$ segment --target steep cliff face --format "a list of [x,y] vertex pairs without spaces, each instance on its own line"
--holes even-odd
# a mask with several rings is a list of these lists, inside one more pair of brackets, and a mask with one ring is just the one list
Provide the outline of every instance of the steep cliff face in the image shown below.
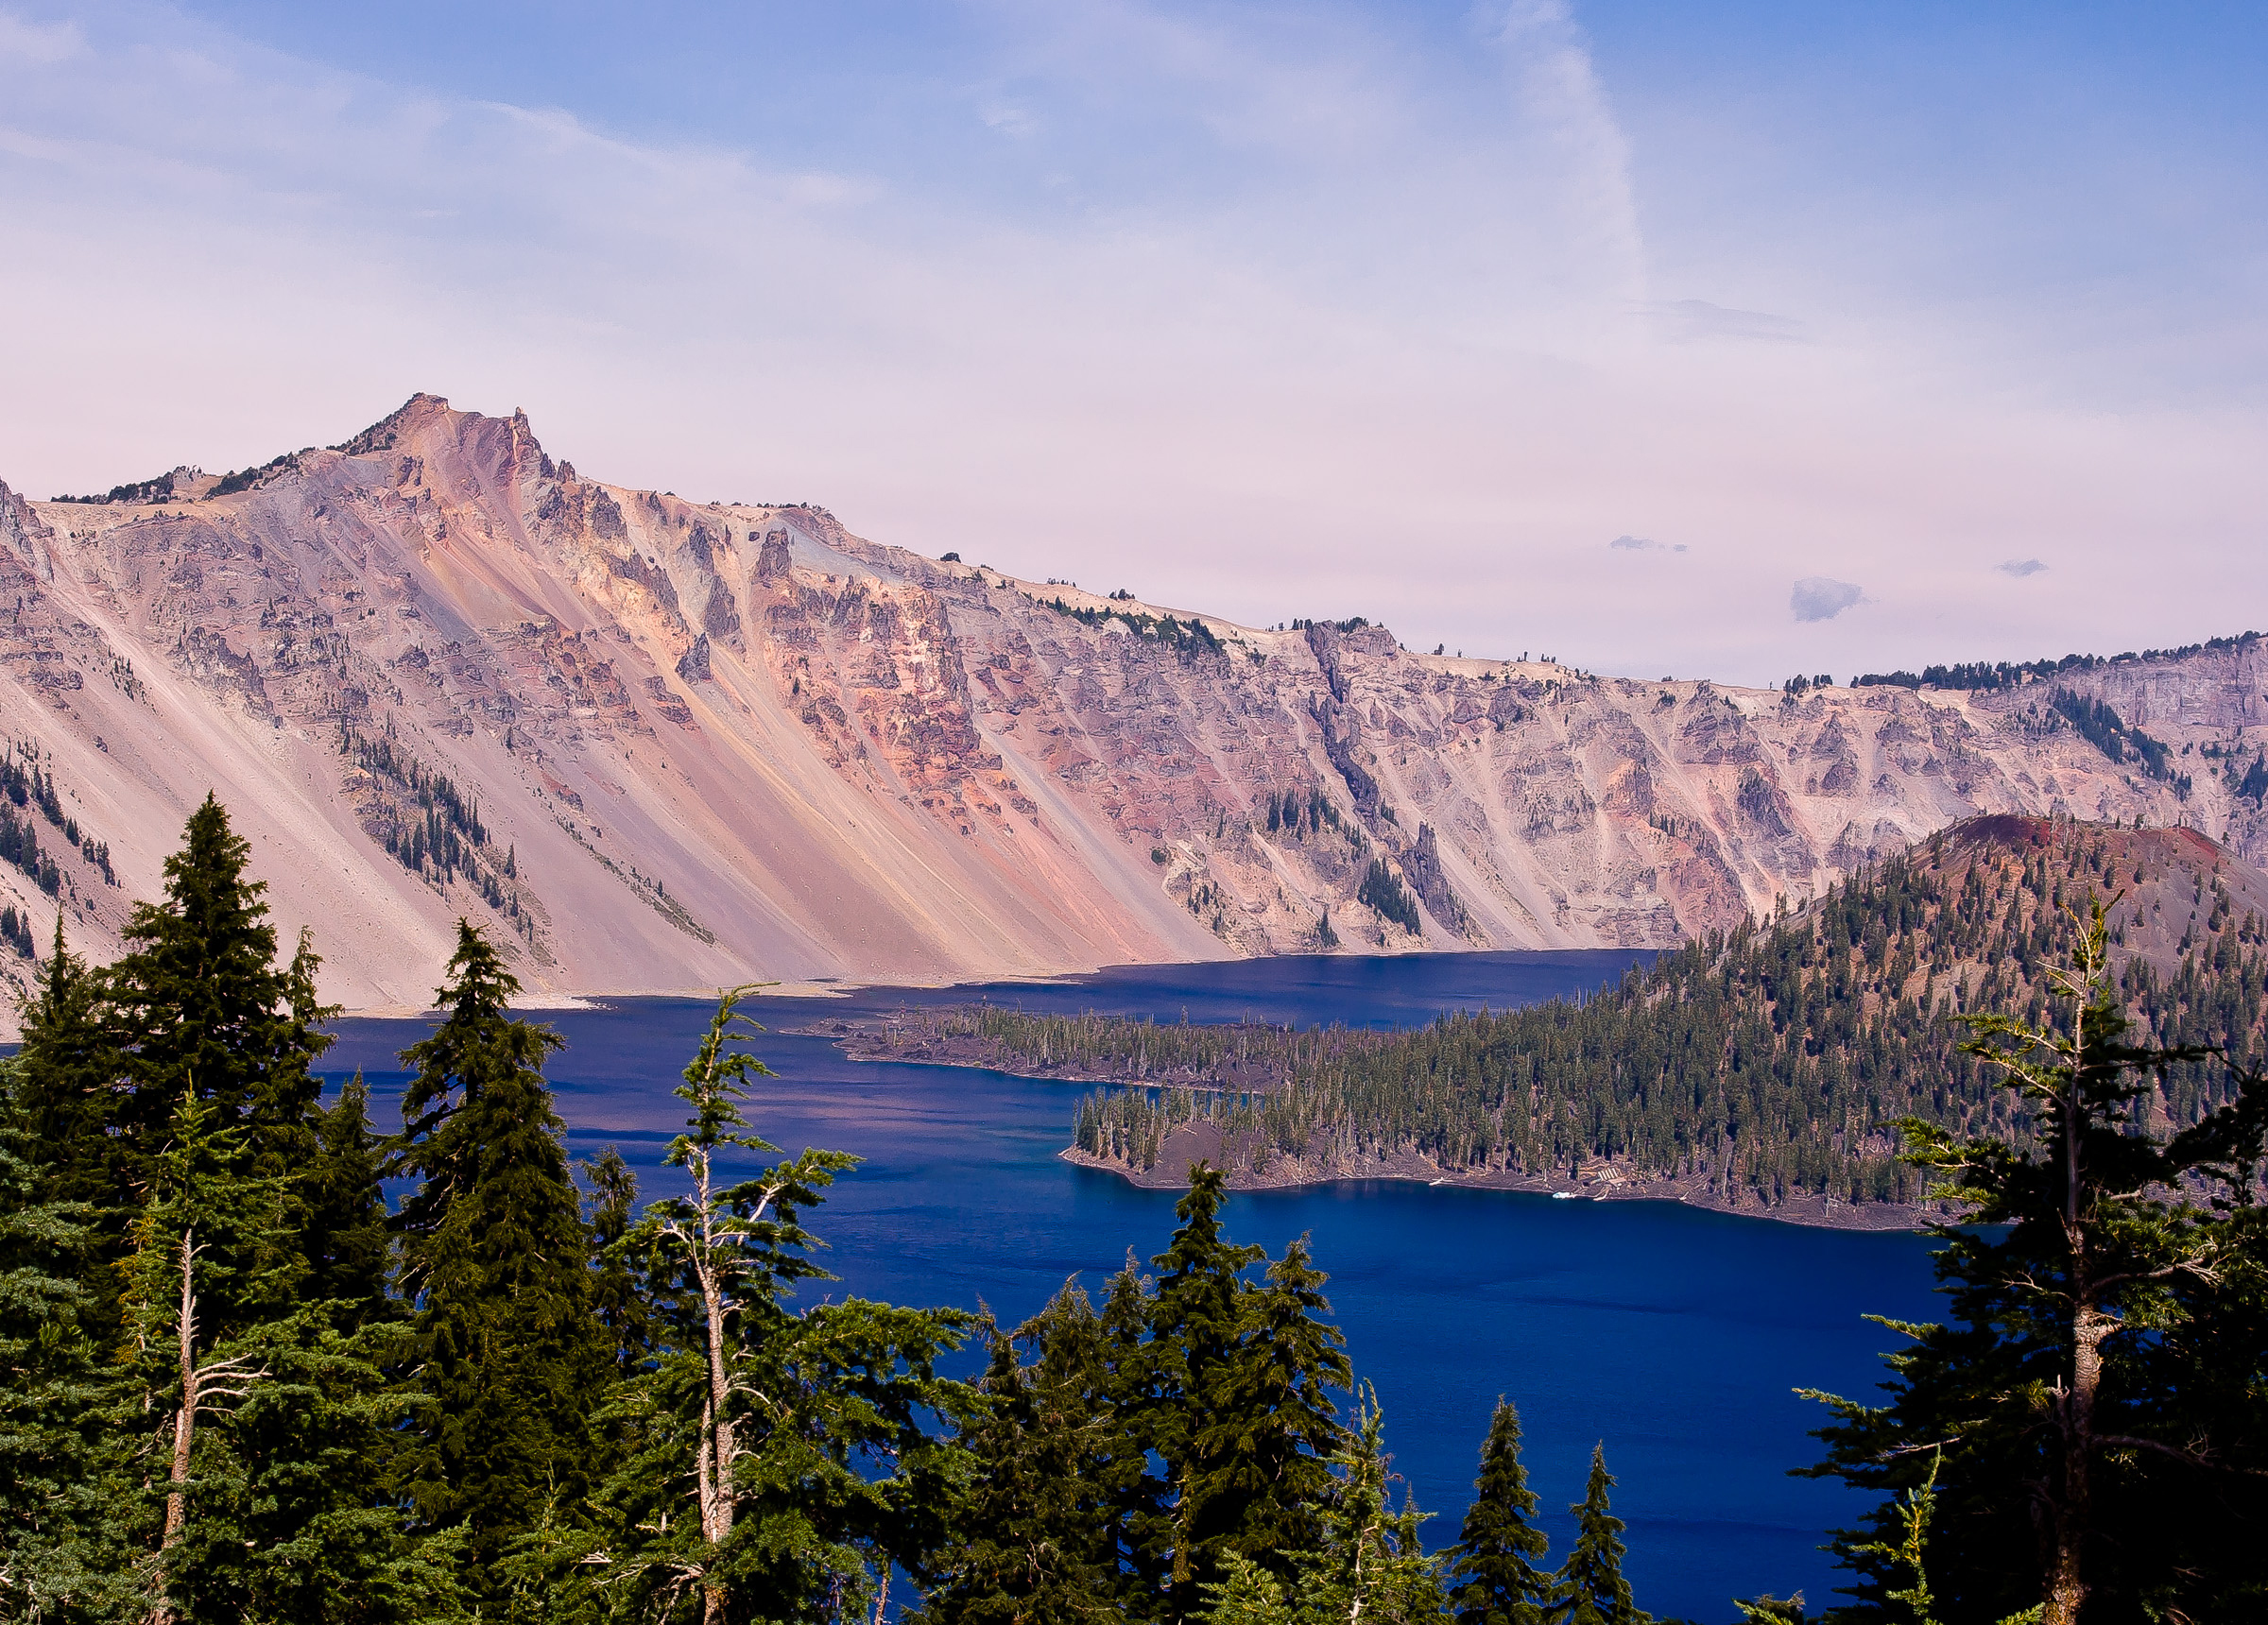
[[76,944],[113,952],[129,898],[152,896],[186,810],[212,788],[249,834],[282,923],[315,928],[330,997],[360,1008],[421,1002],[459,913],[492,925],[535,991],[664,991],[758,978],[937,980],[1056,971],[1118,962],[1301,950],[1661,944],[1813,890],[1854,865],[1975,812],[2046,812],[2204,826],[2256,858],[2268,853],[2259,799],[2220,770],[2268,737],[2260,644],[2077,673],[2067,683],[2170,744],[2190,788],[2114,760],[2048,706],[2044,684],[1984,694],[1833,690],[1801,695],[1593,678],[1556,666],[1417,657],[1378,626],[1267,631],[911,555],[850,536],[822,509],[698,504],[593,483],[542,452],[523,417],[483,418],[422,395],[358,437],[225,483],[181,469],[131,503],[35,503],[0,493],[0,723],[81,832],[76,847],[26,806],[58,863],[52,895],[19,864],[0,869],[0,895],[44,941],[60,907]]

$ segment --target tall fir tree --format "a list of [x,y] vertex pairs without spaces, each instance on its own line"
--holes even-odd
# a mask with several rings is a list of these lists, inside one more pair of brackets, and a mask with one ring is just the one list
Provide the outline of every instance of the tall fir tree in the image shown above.
[[215,797],[209,795],[188,819],[182,847],[166,861],[163,900],[137,905],[125,932],[130,951],[109,968],[105,990],[129,1087],[119,1102],[112,1126],[126,1141],[127,1155],[146,1162],[154,1155],[185,1087],[218,1105],[224,1124],[243,1123],[255,1175],[289,1174],[313,1165],[317,1149],[315,1122],[321,1086],[311,1068],[332,1041],[320,1027],[331,1015],[315,998],[317,957],[305,932],[290,964],[277,964],[278,944],[263,898],[267,886],[247,875],[250,850]]
[[659,1309],[652,1294],[653,1284],[644,1278],[642,1254],[625,1244],[638,1220],[638,1183],[636,1174],[616,1146],[610,1145],[598,1155],[580,1164],[590,1189],[588,1222],[590,1253],[595,1263],[592,1310],[607,1334],[614,1380],[626,1380],[645,1369],[653,1357]]
[[1243,1330],[1243,1270],[1266,1256],[1261,1247],[1229,1243],[1219,1223],[1227,1178],[1221,1171],[1202,1162],[1192,1169],[1190,1188],[1177,1205],[1177,1226],[1166,1250],[1151,1261],[1158,1272],[1138,1392],[1129,1397],[1143,1445],[1159,1458],[1158,1514],[1130,1533],[1154,1554],[1151,1566],[1164,1568],[1163,1617],[1186,1619],[1203,1605],[1203,1585],[1219,1578],[1219,1557],[1232,1547],[1234,1507],[1223,1503],[1209,1510],[1202,1487],[1220,1467],[1221,1441],[1209,1433],[1209,1406],[1220,1402]]
[[86,1203],[55,1198],[56,1179],[40,1155],[43,1143],[30,1125],[21,1092],[25,1078],[21,1060],[0,1060],[0,1619],[99,1619],[125,1616],[140,1603],[129,1559],[132,1502],[118,1494],[114,1426],[108,1412],[112,1388],[94,1338],[84,1323],[96,1298],[85,1280],[96,1245]]
[[1349,1440],[1328,1391],[1349,1389],[1354,1380],[1340,1330],[1320,1319],[1331,1309],[1321,1291],[1326,1276],[1314,1267],[1305,1236],[1268,1268],[1264,1284],[1240,1291],[1237,1343],[1200,1389],[1185,1492],[1195,1504],[1187,1525],[1204,1541],[1218,1539],[1267,1565],[1281,1551],[1311,1548],[1321,1536],[1321,1509],[1332,1490],[1331,1463]]
[[359,1071],[342,1086],[338,1100],[318,1117],[316,1158],[300,1186],[303,1206],[302,1249],[309,1268],[301,1294],[306,1302],[331,1304],[331,1320],[348,1332],[392,1317],[397,1307],[389,1294],[393,1251],[381,1181],[384,1144],[369,1124],[367,1086]]
[[[1130,1613],[1120,1565],[1114,1489],[1141,1469],[1108,1400],[1104,1323],[1084,1292],[1069,1282],[1042,1310],[1012,1334],[992,1333],[988,1366],[980,1386],[983,1407],[960,1436],[971,1459],[969,1485],[954,1513],[955,1544],[920,1613],[933,1625],[1084,1625]],[[1028,1365],[1018,1360],[1019,1346],[1032,1354]]]
[[1620,1537],[1625,1525],[1610,1512],[1609,1492],[1615,1481],[1606,1467],[1603,1444],[1594,1447],[1584,1501],[1570,1506],[1577,1520],[1577,1535],[1555,1579],[1553,1619],[1559,1625],[1651,1625],[1651,1616],[1636,1608],[1632,1589],[1620,1570],[1626,1549]]
[[591,1312],[591,1274],[579,1203],[541,1067],[562,1041],[548,1030],[509,1017],[507,1004],[520,984],[478,929],[464,921],[438,999],[446,1018],[430,1036],[402,1052],[414,1074],[403,1100],[404,1129],[390,1170],[420,1180],[398,1212],[401,1288],[411,1308],[407,1376],[415,1429],[392,1467],[392,1484],[424,1530],[463,1529],[475,1597],[493,1603],[506,1594],[501,1561],[517,1540],[583,1497],[591,1465],[589,1416],[608,1373],[604,1335]]
[[1453,1588],[1451,1595],[1458,1625],[1545,1625],[1555,1591],[1555,1575],[1538,1565],[1548,1551],[1547,1535],[1533,1523],[1540,1503],[1528,1485],[1521,1456],[1521,1431],[1517,1407],[1499,1396],[1484,1445],[1474,1497],[1464,1520],[1459,1540],[1446,1551]]
[[738,1180],[729,1174],[726,1158],[779,1152],[747,1125],[748,1080],[770,1074],[744,1047],[755,1025],[737,1013],[739,990],[726,994],[677,1092],[693,1109],[666,1161],[686,1171],[692,1190],[653,1204],[623,1245],[644,1256],[641,1277],[654,1285],[658,1340],[654,1368],[628,1386],[610,1416],[632,1445],[600,1497],[604,1544],[577,1565],[607,1572],[617,1595],[665,1619],[823,1621],[860,1612],[896,1565],[919,1577],[932,1572],[966,1455],[924,1430],[925,1415],[964,1416],[975,1399],[966,1385],[938,1377],[936,1361],[957,1345],[974,1318],[954,1310],[911,1310],[852,1298],[795,1309],[789,1301],[799,1284],[828,1277],[809,1255],[817,1243],[801,1221],[854,1156],[815,1148]]
[[1381,1409],[1367,1386],[1358,1397],[1355,1424],[1333,1460],[1337,1472],[1319,1514],[1317,1538],[1304,1547],[1277,1554],[1278,1563],[1264,1565],[1249,1554],[1232,1550],[1223,1554],[1221,1579],[1207,1583],[1207,1625],[1357,1625],[1368,1619],[1390,1625],[1447,1625],[1450,1617],[1442,1586],[1440,1560],[1424,1552],[1418,1532],[1423,1516],[1406,1496],[1399,1511],[1393,1506]]
[[2054,972],[2060,1018],[2049,1025],[1989,1015],[1973,1018],[1969,1052],[2001,1071],[2036,1139],[2026,1148],[1908,1121],[1911,1158],[1945,1177],[1934,1192],[1956,1206],[1956,1218],[1937,1228],[1936,1272],[1953,1311],[1948,1325],[1888,1324],[1914,1341],[1891,1359],[1890,1403],[1877,1407],[1817,1394],[1837,1411],[1821,1474],[1890,1495],[1862,1531],[1842,1532],[1836,1549],[1862,1577],[1853,1621],[1899,1619],[1894,1592],[1912,1499],[1930,1474],[1929,1583],[1939,1606],[1956,1617],[2002,1618],[2037,1606],[2051,1625],[2101,1617],[2235,1617],[2268,1605],[2268,1573],[2248,1556],[2268,1518],[2268,1480],[2243,1468],[2268,1451],[2268,1220],[2256,1196],[2268,1133],[2268,1080],[2239,1074],[2226,1103],[2169,1136],[2152,1099],[2155,1072],[2208,1052],[2130,1045],[2127,1017],[2109,980],[2105,917],[2099,902],[2081,923],[2070,963]]
[[117,1324],[117,1289],[112,1267],[123,1255],[132,1199],[122,1145],[111,1129],[120,1092],[122,1059],[106,1023],[103,977],[68,949],[60,911],[50,954],[20,1016],[22,1044],[13,1065],[9,1115],[36,1172],[38,1202],[72,1205],[81,1248],[77,1277],[88,1295],[77,1313],[80,1329],[106,1345]]

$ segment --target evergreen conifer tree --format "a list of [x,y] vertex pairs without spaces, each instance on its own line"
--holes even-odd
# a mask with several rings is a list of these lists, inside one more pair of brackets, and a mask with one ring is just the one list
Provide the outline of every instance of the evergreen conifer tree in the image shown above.
[[117,1289],[111,1266],[122,1256],[130,1194],[119,1143],[110,1131],[122,1063],[105,1021],[101,976],[67,949],[60,912],[50,955],[20,1016],[22,1046],[13,1062],[8,1111],[37,1185],[27,1198],[40,1204],[69,1204],[79,1248],[76,1276],[86,1296],[77,1315],[80,1329],[105,1344],[115,1326]]
[[1595,1446],[1584,1500],[1570,1507],[1577,1517],[1577,1536],[1555,1578],[1553,1619],[1559,1625],[1650,1625],[1652,1616],[1636,1608],[1631,1589],[1620,1569],[1626,1549],[1620,1538],[1625,1524],[1611,1514],[1608,1493],[1615,1480],[1606,1468],[1602,1445]]
[[232,830],[225,809],[210,795],[186,823],[183,847],[166,860],[164,900],[137,905],[125,934],[132,949],[108,970],[106,991],[131,1086],[119,1102],[112,1124],[140,1164],[153,1157],[189,1081],[220,1109],[221,1124],[244,1123],[254,1175],[275,1175],[304,1170],[316,1160],[315,1116],[321,1086],[310,1069],[332,1040],[319,1028],[332,1013],[316,1003],[314,979],[318,962],[305,933],[289,966],[276,965],[277,940],[263,899],[266,883],[247,877],[250,846]]
[[607,1333],[615,1379],[624,1380],[645,1369],[652,1358],[657,1324],[657,1307],[651,1295],[654,1284],[643,1278],[644,1257],[625,1244],[638,1220],[636,1175],[616,1146],[610,1145],[597,1156],[581,1164],[590,1188],[589,1243],[596,1273],[593,1284],[593,1312]]
[[1326,1389],[1347,1390],[1354,1381],[1340,1330],[1317,1318],[1330,1310],[1321,1290],[1326,1277],[1314,1268],[1305,1237],[1292,1242],[1260,1287],[1246,1287],[1239,1295],[1238,1342],[1201,1389],[1185,1493],[1196,1502],[1188,1525],[1203,1538],[1214,1534],[1267,1565],[1276,1552],[1312,1548],[1321,1536],[1320,1512],[1332,1489],[1331,1464],[1349,1438]]
[[[1012,1334],[992,1333],[989,1363],[979,1389],[985,1404],[959,1440],[971,1457],[969,1485],[954,1513],[955,1545],[922,1609],[922,1619],[939,1625],[1066,1625],[1120,1617],[1121,1586],[1110,1488],[1124,1456],[1106,1395],[1101,1323],[1086,1294],[1068,1283],[1038,1316]],[[1020,1343],[1036,1356],[1027,1367],[1016,1359]]]
[[1907,1121],[1911,1159],[1949,1176],[1934,1193],[1960,1205],[1956,1220],[1938,1228],[1937,1273],[1952,1307],[1950,1325],[1891,1324],[1915,1342],[1892,1359],[1891,1402],[1876,1408],[1818,1394],[1837,1413],[1821,1473],[1891,1495],[1862,1530],[1838,1537],[1844,1561],[1862,1574],[1860,1618],[1888,1618],[1913,1499],[1929,1477],[1928,1578],[1936,1604],[1954,1616],[1999,1619],[2037,1606],[2051,1625],[2101,1617],[2235,1617],[2268,1603],[2268,1582],[2250,1554],[2268,1514],[2261,1476],[2236,1469],[2268,1452],[2268,1406],[2259,1374],[2268,1369],[2268,1229],[2256,1187],[2268,1133],[2268,1080],[2239,1073],[2226,1103],[2170,1136],[2153,1120],[2153,1073],[2208,1052],[2128,1044],[2128,1018],[2107,975],[2107,925],[2099,901],[2081,924],[2070,964],[2054,973],[2061,1018],[2047,1026],[1991,1014],[1972,1018],[1968,1051],[2000,1070],[2037,1138],[2028,1149]]
[[602,1330],[591,1314],[591,1274],[579,1203],[541,1067],[561,1041],[548,1030],[509,1018],[506,1005],[520,984],[478,929],[462,921],[438,1000],[447,1016],[432,1035],[402,1052],[415,1074],[403,1099],[404,1131],[392,1169],[421,1180],[397,1215],[402,1291],[411,1306],[410,1390],[416,1430],[393,1466],[393,1484],[425,1530],[464,1529],[475,1596],[502,1597],[501,1560],[516,1539],[582,1496],[591,1463],[589,1416],[608,1371]]
[[126,1507],[111,1467],[107,1375],[98,1364],[97,1343],[82,1323],[95,1298],[83,1277],[96,1245],[84,1203],[53,1198],[54,1177],[39,1159],[40,1139],[27,1126],[21,1101],[22,1063],[0,1060],[0,1618],[117,1617],[138,1602],[127,1553]]
[[1149,1450],[1160,1396],[1148,1341],[1154,1282],[1140,1273],[1130,1247],[1124,1267],[1110,1278],[1099,1319],[1103,1393],[1118,1443],[1118,1465],[1107,1485],[1110,1513],[1108,1527],[1128,1616],[1139,1620],[1161,1619],[1173,1558],[1169,1486],[1151,1467]]
[[1192,1169],[1190,1189],[1177,1205],[1177,1226],[1166,1250],[1152,1260],[1159,1274],[1151,1305],[1137,1412],[1143,1444],[1160,1458],[1158,1499],[1165,1514],[1135,1536],[1170,1562],[1163,1600],[1166,1618],[1186,1618],[1202,1605],[1203,1584],[1219,1577],[1217,1564],[1234,1531],[1233,1505],[1208,1506],[1204,1489],[1222,1466],[1223,1442],[1209,1429],[1211,1407],[1226,1397],[1227,1379],[1244,1330],[1243,1270],[1266,1255],[1259,1246],[1232,1244],[1224,1236],[1218,1216],[1226,1196],[1226,1174],[1201,1162]]
[[[130,1359],[127,1414],[140,1420],[152,1457],[163,1463],[163,1512],[147,1571],[155,1618],[170,1620],[192,1589],[201,1544],[190,1528],[193,1514],[203,1514],[209,1484],[227,1478],[226,1423],[232,1409],[269,1376],[253,1340],[245,1338],[244,1305],[276,1303],[289,1289],[273,1277],[290,1269],[289,1254],[276,1243],[283,1223],[283,1179],[250,1174],[247,1130],[186,1081],[165,1139],[147,1162],[146,1199],[129,1230],[132,1249],[124,1264],[126,1334],[122,1346]],[[215,1305],[234,1306],[235,1316],[215,1312]]]
[[1451,1595],[1458,1625],[1544,1625],[1554,1594],[1555,1576],[1537,1565],[1548,1551],[1547,1536],[1533,1524],[1539,1499],[1529,1488],[1521,1457],[1521,1423],[1516,1406],[1499,1397],[1483,1449],[1473,1502],[1466,1514],[1459,1541],[1446,1552],[1454,1587]]
[[936,1360],[955,1346],[973,1318],[958,1311],[904,1309],[853,1298],[796,1310],[786,1302],[799,1282],[825,1278],[801,1219],[854,1156],[814,1148],[740,1181],[725,1173],[725,1156],[779,1150],[748,1128],[744,1110],[750,1078],[770,1074],[743,1046],[756,1027],[737,1013],[738,991],[726,993],[678,1092],[693,1112],[666,1158],[691,1176],[692,1193],[654,1203],[623,1245],[643,1255],[642,1277],[653,1284],[659,1346],[652,1370],[630,1385],[613,1413],[633,1445],[602,1495],[605,1548],[590,1557],[647,1607],[669,1616],[691,1596],[706,1625],[747,1619],[819,1621],[859,1611],[895,1565],[921,1577],[941,1548],[966,1455],[924,1431],[923,1415],[965,1416],[975,1397],[965,1385],[936,1377]]
[[317,1157],[300,1186],[303,1207],[302,1249],[309,1270],[300,1293],[306,1302],[333,1304],[332,1319],[344,1331],[389,1318],[396,1308],[388,1293],[392,1261],[385,1202],[380,1184],[382,1143],[368,1122],[368,1087],[359,1072],[342,1087],[338,1101],[318,1116]]
[[1366,1393],[1358,1401],[1355,1424],[1333,1461],[1338,1471],[1321,1513],[1318,1539],[1309,1547],[1281,1552],[1273,1567],[1234,1549],[1222,1554],[1222,1579],[1208,1583],[1208,1625],[1348,1625],[1374,1619],[1391,1625],[1447,1625],[1450,1616],[1442,1588],[1440,1561],[1424,1553],[1418,1534],[1423,1516],[1406,1497],[1400,1512],[1392,1506],[1387,1461],[1383,1445],[1383,1414],[1372,1393]]

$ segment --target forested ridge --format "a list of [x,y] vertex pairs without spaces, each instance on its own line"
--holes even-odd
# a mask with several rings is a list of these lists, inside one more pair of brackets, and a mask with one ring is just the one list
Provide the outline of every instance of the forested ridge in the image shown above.
[[[2033,1119],[1961,1050],[1967,1016],[1994,1011],[2038,1022],[2051,994],[2046,970],[2069,952],[2090,897],[2107,901],[2119,994],[2154,1042],[2225,1047],[2242,1066],[2260,1062],[2268,1001],[2268,929],[2259,877],[2195,834],[1999,816],[1960,825],[1833,888],[1811,904],[1675,949],[1593,997],[1497,1013],[1457,1013],[1408,1032],[1161,1023],[1113,1016],[1042,1017],[990,1005],[906,1011],[861,1047],[868,1053],[918,1054],[1134,1086],[1091,1093],[1075,1110],[1074,1146],[1130,1170],[1154,1168],[1176,1128],[1198,1122],[1218,1132],[1219,1154],[1235,1174],[1323,1177],[1414,1153],[1445,1173],[1573,1176],[1601,1167],[1733,1206],[1778,1205],[1804,1192],[1844,1203],[1922,1201],[1926,1178],[1899,1156],[1901,1118],[2030,1144]],[[2192,1124],[2227,1099],[2227,1068],[2204,1058],[2170,1067],[2160,1082],[2165,1123]]]

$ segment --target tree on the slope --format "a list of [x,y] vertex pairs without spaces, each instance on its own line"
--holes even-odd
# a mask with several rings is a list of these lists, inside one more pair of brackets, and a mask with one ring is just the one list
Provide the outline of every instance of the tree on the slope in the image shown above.
[[655,1369],[633,1383],[616,1411],[633,1445],[602,1495],[609,1543],[583,1566],[605,1570],[608,1585],[634,1588],[660,1616],[675,1619],[696,1601],[703,1621],[833,1619],[860,1609],[895,1564],[920,1577],[932,1569],[964,1456],[925,1429],[926,1416],[959,1417],[974,1399],[966,1385],[936,1377],[936,1360],[957,1345],[972,1317],[954,1311],[912,1310],[854,1299],[794,1309],[787,1301],[800,1282],[828,1278],[809,1254],[818,1244],[801,1222],[837,1174],[857,1161],[847,1154],[811,1149],[742,1180],[730,1178],[724,1162],[739,1153],[778,1154],[746,1120],[749,1079],[769,1073],[743,1046],[756,1026],[737,1013],[738,992],[726,993],[678,1092],[693,1112],[665,1159],[689,1174],[691,1193],[653,1204],[623,1245],[642,1255],[660,1322]]
[[2157,1129],[2151,1103],[2152,1075],[2200,1052],[2133,1047],[2106,972],[2106,927],[2098,903],[2058,981],[2064,1020],[2052,1030],[1996,1016],[1975,1018],[1970,1052],[2000,1069],[2035,1129],[2033,1150],[1907,1122],[1913,1159],[1950,1176],[1938,1192],[1959,1205],[1958,1223],[1940,1226],[1937,1272],[1952,1301],[1952,1325],[1896,1326],[1916,1341],[1892,1360],[1891,1403],[1876,1409],[1825,1395],[1840,1420],[1822,1431],[1830,1459],[1816,1470],[1894,1497],[1837,1548],[1864,1579],[1857,1619],[1887,1619],[1901,1515],[1899,1497],[1935,1473],[1928,1573],[1940,1604],[1961,1615],[1998,1619],[2037,1602],[2051,1625],[2112,1612],[2226,1618],[2268,1600],[2268,1582],[2244,1553],[2268,1517],[2268,1492],[2259,1475],[2239,1470],[2268,1445],[2268,1324],[2262,1212],[2252,1201],[2268,1126],[2268,1084],[2242,1077],[2234,1100],[2168,1138]]
[[391,1168],[421,1180],[397,1215],[401,1289],[412,1309],[407,1360],[414,1430],[393,1468],[393,1484],[425,1529],[464,1529],[476,1585],[491,1597],[503,1595],[499,1561],[516,1538],[581,1498],[590,1463],[588,1415],[608,1371],[602,1334],[591,1313],[591,1278],[580,1206],[541,1067],[562,1041],[548,1030],[509,1018],[506,1005],[520,984],[478,929],[464,921],[438,999],[447,1017],[430,1036],[402,1052],[415,1073],[403,1101],[404,1130]]
[[1620,1570],[1625,1548],[1620,1537],[1625,1524],[1611,1514],[1608,1493],[1615,1480],[1606,1469],[1603,1445],[1595,1445],[1584,1501],[1570,1506],[1577,1519],[1577,1536],[1555,1578],[1553,1619],[1559,1625],[1649,1625],[1652,1616],[1636,1608],[1631,1588]]
[[1548,1550],[1548,1537],[1532,1523],[1540,1502],[1529,1486],[1521,1458],[1521,1423],[1516,1406],[1499,1397],[1483,1448],[1474,1497],[1464,1520],[1459,1540],[1445,1552],[1453,1587],[1451,1596],[1458,1625],[1544,1625],[1547,1605],[1554,1599],[1555,1576],[1538,1565]]
[[1355,1426],[1333,1461],[1338,1470],[1320,1514],[1318,1537],[1312,1545],[1276,1554],[1279,1563],[1268,1566],[1234,1549],[1222,1555],[1222,1579],[1207,1582],[1209,1625],[1358,1625],[1368,1619],[1393,1625],[1448,1625],[1451,1616],[1442,1585],[1440,1560],[1424,1554],[1418,1533],[1423,1516],[1406,1497],[1399,1512],[1392,1505],[1380,1408],[1371,1393],[1358,1402]]
[[[1110,1405],[1105,1326],[1084,1291],[1068,1282],[1042,1310],[1012,1334],[992,1333],[988,1367],[979,1386],[983,1406],[963,1428],[959,1442],[971,1458],[967,1487],[954,1513],[954,1541],[926,1599],[921,1617],[937,1625],[1070,1625],[1121,1616],[1125,1608],[1117,1535],[1116,1488],[1141,1468]],[[1028,1366],[1017,1360],[1020,1345],[1034,1356]]]

